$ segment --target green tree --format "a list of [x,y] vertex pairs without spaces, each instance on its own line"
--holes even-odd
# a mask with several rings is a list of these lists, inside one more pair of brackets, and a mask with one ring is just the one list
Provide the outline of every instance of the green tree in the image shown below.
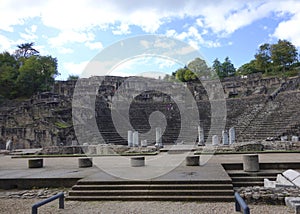
[[237,75],[246,75],[259,72],[259,70],[257,70],[256,65],[256,60],[252,60],[248,63],[246,63],[242,65],[242,66],[237,69]]
[[32,56],[25,60],[23,65],[19,68],[19,75],[17,79],[16,84],[19,90],[19,96],[24,96],[29,97],[35,93],[49,90],[51,85],[54,83],[55,74],[56,75],[58,74],[57,69],[57,62],[56,58],[52,58],[51,56]]
[[228,58],[230,57],[226,57],[223,63],[222,64],[222,70],[225,77],[234,76],[236,71],[236,70],[233,64],[232,64],[230,59]]
[[282,68],[284,73],[287,69],[289,69],[292,64],[298,61],[298,55],[296,47],[290,42],[286,40],[278,40],[277,44],[273,44],[271,47],[271,58],[273,62],[274,66]]
[[255,61],[256,69],[261,71],[265,73],[267,73],[269,68],[270,68],[271,64],[271,45],[267,43],[260,45],[259,48],[258,52],[255,55]]
[[223,71],[222,65],[220,61],[219,61],[217,57],[213,62],[213,66],[212,66],[217,75],[221,78],[224,78],[226,76],[224,72]]
[[15,53],[16,57],[19,58],[21,57],[28,58],[31,56],[40,54],[39,53],[39,51],[37,51],[37,50],[33,48],[34,44],[34,42],[30,42],[32,43],[24,43],[17,46],[18,48]]
[[209,67],[207,65],[205,61],[205,60],[199,58],[195,58],[194,60],[189,63],[188,64],[187,66],[189,70],[193,72],[198,78],[202,78],[206,79],[211,75],[211,71]]
[[68,76],[67,80],[78,80],[79,78],[79,76],[77,75],[72,75],[72,74]]
[[14,97],[17,93],[15,82],[17,78],[18,74],[18,65],[17,61],[14,56],[10,55],[8,52],[4,52],[0,54],[0,95],[1,95],[7,98],[14,98]]

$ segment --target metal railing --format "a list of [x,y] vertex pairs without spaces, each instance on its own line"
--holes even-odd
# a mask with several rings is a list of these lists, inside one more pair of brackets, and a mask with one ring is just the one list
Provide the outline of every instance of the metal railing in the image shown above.
[[241,212],[241,210],[242,208],[242,212],[245,214],[250,214],[250,210],[248,206],[241,196],[240,196],[236,191],[234,195],[235,197],[235,211],[240,212]]
[[39,207],[46,204],[59,198],[59,209],[64,209],[64,193],[62,192],[60,193],[59,193],[55,195],[40,202],[36,203],[32,206],[32,214],[37,214],[38,212],[38,207]]

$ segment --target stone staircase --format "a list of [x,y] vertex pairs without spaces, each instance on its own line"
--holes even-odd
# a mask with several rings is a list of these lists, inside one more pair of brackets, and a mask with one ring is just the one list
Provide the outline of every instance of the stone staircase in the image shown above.
[[281,173],[283,171],[279,170],[265,170],[253,173],[254,172],[245,172],[242,170],[227,170],[228,175],[231,177],[232,181],[233,187],[238,187],[257,186],[264,186],[264,179],[266,178],[270,180],[276,180],[277,174]]
[[[299,123],[296,118],[300,118],[300,113],[297,108],[300,104],[300,95],[299,91],[282,91],[271,99],[268,99],[268,95],[257,95],[248,97],[241,99],[231,99],[227,100],[227,113],[226,128],[235,127],[236,131],[236,137],[239,142],[245,141],[262,140],[269,138],[277,138],[285,134],[296,133],[300,131],[297,128]],[[198,107],[200,120],[196,123],[183,122],[186,127],[182,127],[182,115],[186,112],[179,112],[179,109],[175,107],[171,110],[166,109],[167,104],[162,102],[144,103],[140,103],[133,105],[130,111],[130,121],[132,126],[141,133],[145,133],[150,130],[149,117],[152,112],[159,111],[165,115],[168,129],[163,134],[163,143],[168,144],[172,144],[175,142],[185,142],[193,136],[193,141],[197,141],[197,126],[200,123],[204,130],[206,142],[211,142],[212,135],[216,134],[221,136],[222,127],[218,127],[218,122],[216,127],[211,127],[211,119],[210,105],[209,101],[200,101],[197,103]],[[106,143],[122,144],[127,145],[127,128],[118,133],[111,118],[111,111],[108,107],[99,109],[97,120],[98,126]],[[225,118],[213,118],[217,121],[222,121]],[[128,118],[119,118],[122,122],[128,120]],[[118,112],[122,117],[124,113]],[[181,134],[179,137],[179,131]]]
[[[296,128],[298,123],[298,118],[300,118],[300,113],[298,107],[300,104],[300,97],[297,92],[289,92],[282,92],[276,96],[273,100],[267,100],[264,105],[258,105],[254,104],[245,108],[244,107],[245,113],[235,116],[238,122],[235,124],[231,124],[231,126],[235,126],[238,140],[240,141],[264,140],[268,138],[276,139],[283,135],[288,134],[292,132],[296,134],[300,130],[295,130],[295,126]],[[229,117],[229,121],[234,122]],[[247,113],[250,116],[245,116]],[[253,111],[249,111],[250,108]]]
[[67,200],[90,201],[103,201],[107,200],[130,201],[187,201],[210,202],[234,202],[234,195],[232,183],[229,181],[174,181],[133,181],[125,180],[123,181],[78,181],[76,185],[74,185],[69,193]]

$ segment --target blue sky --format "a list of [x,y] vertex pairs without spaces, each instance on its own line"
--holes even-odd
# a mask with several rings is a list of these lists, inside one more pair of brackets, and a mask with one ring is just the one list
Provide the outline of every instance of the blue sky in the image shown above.
[[[116,0],[104,1],[88,0],[69,1],[53,0],[47,1],[27,0],[19,1],[15,0],[7,1],[1,0],[0,9],[0,51],[8,51],[13,52],[18,44],[35,41],[36,47],[43,55],[51,55],[58,59],[58,69],[61,74],[57,79],[66,79],[69,74],[80,75],[89,61],[104,49],[118,41],[140,35],[155,34],[167,36],[187,43],[198,50],[210,65],[216,57],[222,62],[227,55],[231,59],[236,68],[250,61],[261,43],[274,43],[279,39],[286,39],[292,42],[299,50],[300,44],[300,1],[294,0],[268,0],[250,1],[242,0],[238,1],[204,0],[153,0],[149,1],[135,0]],[[143,68],[145,72],[158,70],[166,73],[170,73],[182,65],[166,60],[139,60],[135,59],[127,62],[117,68],[115,75],[129,75],[134,74],[134,70]]]

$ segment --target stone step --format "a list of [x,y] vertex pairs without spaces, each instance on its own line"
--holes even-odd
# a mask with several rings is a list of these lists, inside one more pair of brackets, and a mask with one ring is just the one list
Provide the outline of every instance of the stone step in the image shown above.
[[152,185],[160,185],[164,186],[171,185],[209,185],[213,186],[217,185],[225,185],[223,184],[231,185],[231,181],[229,180],[191,180],[187,181],[183,180],[139,180],[135,181],[127,180],[104,181],[90,180],[79,180],[76,185]]
[[282,172],[282,170],[265,170],[257,172],[247,172],[240,170],[227,170],[228,175],[231,177],[241,177],[246,176],[244,177],[255,176],[275,176],[276,178],[277,174],[283,173]]
[[74,185],[71,190],[107,190],[105,189],[114,190],[125,190],[123,189],[130,190],[139,190],[147,188],[149,190],[174,190],[172,189],[181,190],[231,190],[232,188],[232,184],[200,184],[202,185],[196,184],[190,184],[168,185],[162,184],[164,185],[154,184],[149,185],[139,184],[126,185],[120,184],[116,184],[118,185]]
[[151,190],[147,189],[147,186],[145,189],[137,190],[127,190],[125,186],[123,190],[108,190],[110,189],[102,190],[72,190],[69,192],[69,196],[155,196],[185,196],[183,195],[190,196],[211,196],[213,195],[218,196],[222,195],[223,196],[227,195],[232,196],[233,194],[233,189],[225,190],[180,190],[176,189],[170,190],[171,189],[165,190]]
[[233,194],[229,196],[226,196],[222,195],[218,196],[212,195],[214,196],[192,196],[188,195],[180,196],[159,196],[155,195],[155,196],[151,195],[143,196],[69,196],[65,199],[67,200],[86,201],[187,201],[208,202],[233,202],[234,198]]
[[249,182],[254,182],[259,181],[259,182],[264,180],[266,178],[270,180],[276,180],[276,176],[265,176],[263,177],[231,177],[233,183],[238,182],[244,182],[242,181]]
[[239,182],[233,182],[233,187],[240,187],[255,186],[264,186],[264,182],[263,181],[261,182],[258,181],[254,182],[250,182],[243,181]]

